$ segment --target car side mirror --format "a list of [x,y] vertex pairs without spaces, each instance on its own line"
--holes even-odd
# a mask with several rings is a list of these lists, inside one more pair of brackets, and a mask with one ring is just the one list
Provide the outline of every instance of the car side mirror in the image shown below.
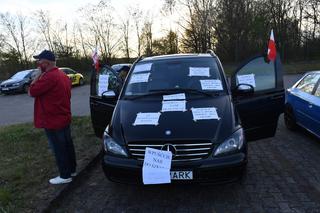
[[118,96],[116,92],[112,90],[107,90],[109,91],[104,91],[101,95],[102,99],[112,99],[117,97]]
[[237,95],[244,96],[248,95],[252,95],[254,92],[254,87],[252,85],[248,84],[238,84],[235,89],[234,92]]

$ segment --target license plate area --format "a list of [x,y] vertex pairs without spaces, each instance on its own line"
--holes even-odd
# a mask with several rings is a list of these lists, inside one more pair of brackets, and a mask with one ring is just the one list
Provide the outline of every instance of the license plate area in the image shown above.
[[171,180],[192,180],[193,178],[193,171],[170,171],[170,174]]

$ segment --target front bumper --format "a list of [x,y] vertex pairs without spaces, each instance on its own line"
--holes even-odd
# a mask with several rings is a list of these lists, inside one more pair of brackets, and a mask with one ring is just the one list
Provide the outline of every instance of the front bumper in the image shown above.
[[[193,171],[193,180],[171,180],[171,183],[222,183],[235,181],[239,179],[242,175],[246,167],[247,161],[247,148],[248,147],[244,146],[241,152],[233,154],[220,157],[215,157],[209,156],[208,158],[196,161],[190,162],[172,162],[171,171]],[[125,183],[142,184],[142,167],[143,161],[139,161],[134,159],[117,157],[109,155],[105,153],[104,157],[102,161],[102,167],[105,174],[108,179],[114,182]]]
[[0,92],[4,94],[7,94],[17,92],[22,92],[23,90],[23,86],[19,86],[21,85],[17,86],[3,87],[0,87]]

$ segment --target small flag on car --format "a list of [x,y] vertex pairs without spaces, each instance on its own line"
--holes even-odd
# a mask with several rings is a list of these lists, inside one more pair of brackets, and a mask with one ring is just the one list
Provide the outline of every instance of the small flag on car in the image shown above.
[[268,51],[267,56],[270,61],[275,61],[276,57],[276,46],[274,36],[273,30],[272,28],[269,41],[268,46]]
[[96,48],[93,53],[92,56],[92,57],[94,64],[93,64],[95,68],[96,72],[99,72],[100,67],[98,53],[97,48]]

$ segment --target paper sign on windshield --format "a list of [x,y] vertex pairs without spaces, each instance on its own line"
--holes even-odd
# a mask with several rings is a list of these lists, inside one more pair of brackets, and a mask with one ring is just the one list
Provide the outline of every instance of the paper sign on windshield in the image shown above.
[[255,79],[254,74],[248,74],[246,75],[237,75],[238,84],[248,84],[254,86],[252,87],[256,87]]
[[178,93],[180,94],[165,95],[163,95],[163,100],[185,100],[186,98],[185,93]]
[[210,68],[208,67],[189,67],[189,76],[205,76],[209,77],[210,75]]
[[159,118],[161,114],[162,113],[159,112],[155,113],[137,113],[137,115],[134,123],[133,124],[134,126],[139,125],[158,125],[159,119]]
[[133,74],[131,78],[129,83],[131,84],[136,83],[148,82],[148,81],[150,74],[151,73],[144,73],[140,74]]
[[208,120],[215,119],[220,120],[219,116],[218,115],[215,107],[209,107],[205,108],[191,108],[193,116],[193,120],[195,121],[200,120]]
[[160,111],[164,112],[175,111],[180,111],[185,112],[186,110],[186,102],[185,100],[183,101],[163,101],[162,104],[162,110]]
[[150,71],[152,66],[152,63],[149,63],[145,64],[137,64],[134,69],[133,73],[146,71]]
[[146,184],[158,184],[169,183],[171,182],[170,173],[172,157],[172,153],[169,151],[164,151],[151,148],[147,147],[145,151],[144,161],[142,171],[143,183]]
[[109,74],[105,75],[101,75],[99,76],[98,89],[98,95],[101,96],[103,92],[108,91],[108,84],[109,78]]
[[221,80],[215,79],[212,79],[208,80],[200,80],[202,90],[223,90],[223,89],[222,85]]

